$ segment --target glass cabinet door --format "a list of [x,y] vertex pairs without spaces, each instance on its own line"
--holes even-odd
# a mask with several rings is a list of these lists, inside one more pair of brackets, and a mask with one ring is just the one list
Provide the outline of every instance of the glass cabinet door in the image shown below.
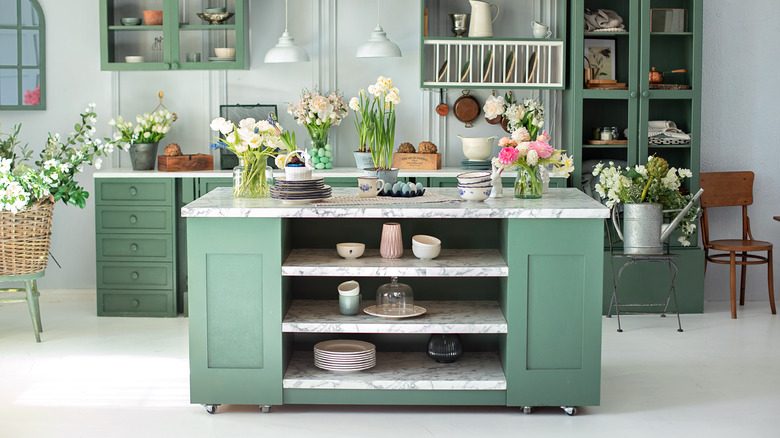
[[170,42],[165,29],[172,17],[170,11],[165,8],[167,1],[163,0],[102,0],[101,5],[101,18],[107,22],[102,31],[107,33],[101,42],[102,57],[101,62],[105,70],[110,65],[123,66],[122,70],[155,70],[170,69]]
[[244,32],[245,28],[242,22],[244,15],[244,0],[178,0],[179,24],[176,37],[179,51],[177,60],[184,69],[222,69],[243,68],[244,62]]
[[45,61],[45,22],[43,13],[37,0],[0,0],[0,110],[46,110]]

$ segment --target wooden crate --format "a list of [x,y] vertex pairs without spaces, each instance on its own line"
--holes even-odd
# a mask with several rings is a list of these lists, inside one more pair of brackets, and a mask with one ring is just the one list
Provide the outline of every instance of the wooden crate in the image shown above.
[[205,154],[196,154],[194,155],[168,156],[162,155],[158,156],[158,170],[161,171],[173,172],[188,171],[213,170],[213,156]]
[[393,167],[401,169],[435,170],[441,169],[441,154],[407,153],[393,153]]

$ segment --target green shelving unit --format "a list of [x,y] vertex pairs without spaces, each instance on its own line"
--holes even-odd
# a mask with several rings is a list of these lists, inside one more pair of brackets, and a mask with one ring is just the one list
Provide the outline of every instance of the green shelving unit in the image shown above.
[[[209,24],[197,16],[205,8],[201,0],[100,0],[101,70],[134,71],[159,70],[214,70],[243,69],[249,67],[248,0],[226,0],[226,10],[234,15],[220,24]],[[122,25],[121,18],[142,17],[143,10],[163,10],[163,21],[161,25]],[[235,58],[218,58],[214,50],[219,47],[236,48]],[[127,62],[125,56],[143,56],[143,62]]]
[[[632,165],[646,163],[649,156],[655,154],[668,160],[671,166],[690,169],[694,177],[684,182],[684,187],[693,192],[698,190],[701,145],[700,124],[701,110],[702,0],[574,0],[569,3],[570,87],[564,91],[565,104],[568,110],[566,121],[571,149],[576,160],[572,183],[582,188],[582,176],[598,161],[620,160]],[[671,241],[673,251],[681,254],[685,265],[696,269],[681,269],[678,278],[678,290],[684,284],[686,297],[680,303],[681,311],[701,313],[703,309],[703,271],[703,251],[697,247],[682,248],[673,234]],[[591,45],[615,46],[610,58],[614,65],[616,82],[627,84],[625,89],[588,89],[584,77],[586,40]],[[690,144],[656,145],[648,141],[648,121],[671,120],[682,130],[691,135]],[[585,9],[610,9],[623,18],[626,32],[584,31]],[[687,21],[683,32],[651,32],[652,10],[665,8],[685,9]],[[665,287],[646,280],[654,276],[648,269],[636,267],[637,272],[620,284],[631,284],[633,295],[639,299],[652,296],[657,288]],[[625,144],[592,144],[594,127],[616,126]],[[649,82],[649,73],[652,68],[664,72],[686,68],[686,73],[664,75],[663,87],[675,87],[680,89],[658,89]],[[612,282],[605,272],[604,295],[608,303],[612,293]],[[609,248],[605,246],[605,263],[608,259]],[[625,128],[628,136],[622,135]]]

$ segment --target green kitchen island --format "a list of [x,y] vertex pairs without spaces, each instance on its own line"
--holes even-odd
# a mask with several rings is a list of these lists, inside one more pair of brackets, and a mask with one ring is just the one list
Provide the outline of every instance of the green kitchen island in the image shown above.
[[[181,216],[187,218],[191,401],[202,404],[213,414],[220,404],[257,404],[265,411],[277,404],[497,405],[522,407],[527,414],[535,406],[561,406],[572,416],[578,407],[600,404],[603,225],[610,210],[576,189],[553,189],[541,199],[523,200],[507,197],[479,202],[460,202],[456,189],[429,189],[423,198],[378,198],[355,206],[341,196],[355,194],[355,188],[334,188],[331,201],[293,206],[271,199],[236,199],[229,188],[219,188],[181,208]],[[347,317],[339,314],[337,284],[347,280],[358,280],[364,300],[361,307],[371,305],[377,287],[394,276],[413,288],[415,303],[428,311],[420,317],[404,319],[379,318],[362,313]],[[331,339],[353,339],[375,343],[377,352],[376,366],[366,371],[343,373],[320,370],[313,365],[313,344]],[[437,363],[425,356],[430,335],[459,334],[465,354],[455,363]],[[381,259],[378,249],[384,222],[400,222],[405,249],[402,259]],[[442,252],[435,260],[421,261],[411,254],[411,236],[429,234],[442,240]],[[334,247],[340,242],[365,242],[365,255],[352,261],[339,257]],[[435,196],[448,202],[430,202]]]

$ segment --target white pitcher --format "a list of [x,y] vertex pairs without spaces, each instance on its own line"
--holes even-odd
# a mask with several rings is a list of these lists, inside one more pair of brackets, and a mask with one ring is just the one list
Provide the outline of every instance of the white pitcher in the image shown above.
[[[483,1],[469,0],[472,8],[471,13],[468,37],[493,37],[492,24],[497,18],[500,11],[497,5],[488,3]],[[492,8],[495,8],[496,12],[495,16],[492,16]]]

